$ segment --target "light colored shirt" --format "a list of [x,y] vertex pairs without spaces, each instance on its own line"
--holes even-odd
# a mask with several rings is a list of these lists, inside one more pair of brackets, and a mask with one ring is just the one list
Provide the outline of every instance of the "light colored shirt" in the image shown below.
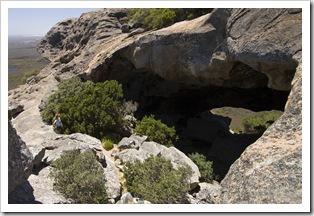
[[57,127],[61,127],[62,125],[60,117],[59,117],[55,119],[54,123]]

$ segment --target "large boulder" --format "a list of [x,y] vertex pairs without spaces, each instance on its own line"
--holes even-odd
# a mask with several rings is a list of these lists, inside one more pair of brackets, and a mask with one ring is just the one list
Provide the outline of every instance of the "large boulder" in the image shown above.
[[233,9],[227,24],[227,43],[230,54],[230,58],[235,61],[239,61],[247,65],[256,70],[266,74],[268,78],[268,87],[279,90],[291,90],[291,81],[294,75],[298,63],[293,59],[293,55],[302,49],[302,10],[297,10],[293,11],[287,8],[264,8],[262,9]]
[[121,186],[120,184],[118,171],[115,166],[114,162],[107,157],[105,157],[106,163],[106,167],[104,167],[104,176],[106,181],[107,193],[109,198],[115,200],[121,196]]
[[234,162],[230,168],[229,171],[221,183],[222,190],[221,199],[221,203],[261,203],[302,204],[302,64],[300,61],[296,74],[292,83],[292,88],[284,114],[271,126],[266,130],[262,137],[244,151],[239,159]]
[[20,185],[27,180],[30,175],[31,175],[33,166],[33,156],[30,151],[27,147],[26,145],[21,139],[14,128],[9,119],[8,124],[8,184],[9,182],[8,188],[8,192],[10,193]]
[[90,136],[85,134],[75,133],[76,134],[66,135],[61,135],[51,138],[47,138],[42,145],[46,148],[46,153],[44,158],[45,162],[49,164],[60,157],[64,151],[74,150],[75,149],[86,150],[90,149],[94,151],[100,151],[102,150],[102,146],[101,141],[96,138]]
[[199,184],[200,189],[196,194],[195,198],[200,202],[202,201],[206,203],[214,204],[219,203],[219,199],[221,192],[221,187],[218,182],[214,181],[212,184],[204,182],[200,183]]
[[168,160],[170,160],[174,168],[176,169],[180,166],[185,166],[190,167],[192,171],[192,175],[190,179],[190,188],[191,190],[197,187],[198,183],[199,183],[200,173],[198,168],[191,159],[187,157],[184,153],[174,147],[170,147],[168,148],[155,142],[143,142],[139,149],[127,149],[123,150],[116,155],[116,159],[122,162],[120,163],[125,163],[129,161],[133,161],[138,160],[143,162],[150,156],[157,156],[159,155],[163,157]]

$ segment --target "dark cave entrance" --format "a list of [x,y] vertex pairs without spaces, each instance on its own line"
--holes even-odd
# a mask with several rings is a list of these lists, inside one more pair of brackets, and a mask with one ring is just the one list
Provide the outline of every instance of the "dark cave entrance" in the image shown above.
[[266,87],[245,89],[239,88],[210,86],[202,87],[182,84],[168,81],[148,71],[140,71],[134,68],[132,63],[122,58],[118,58],[105,65],[99,65],[94,71],[91,77],[93,81],[98,82],[112,79],[116,80],[122,84],[125,100],[131,104],[135,103],[139,105],[130,112],[136,119],[140,120],[146,115],[152,114],[158,119],[169,126],[174,126],[180,138],[175,147],[187,154],[197,152],[206,156],[208,160],[213,161],[213,167],[214,171],[219,177],[219,181],[223,179],[232,164],[242,153],[246,148],[263,134],[247,135],[232,133],[229,126],[232,120],[230,117],[213,113],[211,110],[224,107],[240,108],[256,112],[262,111],[279,110],[283,111],[286,103],[289,92],[274,90]]
[[251,134],[241,133],[231,133],[230,126],[233,119],[229,114],[237,114],[234,111],[226,115],[215,113],[212,110],[224,108],[228,107],[234,110],[238,110],[242,109],[242,115],[246,115],[247,112],[256,113],[275,110],[283,111],[289,92],[278,91],[267,88],[245,90],[232,88],[207,87],[203,88],[183,89],[167,97],[163,96],[150,96],[144,97],[139,100],[139,105],[134,115],[136,119],[141,119],[146,115],[154,114],[155,118],[160,120],[170,126],[174,126],[180,138],[175,147],[182,151],[187,155],[194,152],[197,152],[206,156],[208,160],[213,161],[214,172],[219,176],[219,181],[223,179],[230,167],[234,162],[250,144],[254,143],[263,133],[256,133]]

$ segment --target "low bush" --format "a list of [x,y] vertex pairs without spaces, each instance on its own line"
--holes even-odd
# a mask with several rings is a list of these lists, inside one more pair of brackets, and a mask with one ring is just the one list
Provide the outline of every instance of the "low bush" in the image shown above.
[[252,117],[244,118],[242,122],[242,123],[244,127],[244,133],[251,134],[261,134],[282,115],[282,112],[273,110],[274,111],[266,112],[261,115],[256,117]]
[[114,142],[110,139],[105,138],[103,139],[102,140],[102,145],[104,149],[108,151],[112,149],[114,146]]
[[153,114],[149,116],[144,116],[144,117],[141,121],[137,121],[135,129],[135,132],[139,134],[148,136],[148,140],[150,141],[154,141],[160,144],[164,145],[168,147],[173,146],[176,141],[178,140],[178,136],[176,135],[176,131],[174,127],[169,127],[165,124],[160,121],[162,120],[156,120]]
[[73,150],[64,152],[59,159],[55,160],[52,164],[53,168],[51,174],[50,174],[54,181],[53,188],[58,191],[67,198],[71,199],[74,203],[81,204],[95,204],[108,203],[108,196],[106,190],[105,181],[103,175],[103,168],[96,159],[95,154],[90,150],[80,153],[80,150]]
[[202,154],[196,153],[193,153],[188,155],[188,157],[198,166],[201,176],[200,180],[203,181],[210,183],[212,183],[213,180],[217,179],[217,175],[216,177],[215,175],[212,168],[213,162],[209,161],[206,160],[206,156]]
[[188,167],[179,167],[178,170],[174,169],[170,161],[163,158],[159,156],[155,157],[149,156],[142,164],[138,159],[134,162],[127,162],[125,166],[124,172],[124,176],[126,180],[125,185],[128,191],[134,196],[139,197],[143,199],[155,204],[168,204],[185,203],[186,195],[189,189],[189,180],[191,173],[191,169]]
[[210,12],[213,9],[205,8],[195,8],[189,9],[183,8],[185,9],[179,8],[135,8],[137,9],[132,9],[130,13],[129,18],[133,20],[133,22],[142,24],[145,28],[152,29],[158,28],[157,29],[165,27],[175,23],[176,22],[188,19],[192,19],[202,15]]

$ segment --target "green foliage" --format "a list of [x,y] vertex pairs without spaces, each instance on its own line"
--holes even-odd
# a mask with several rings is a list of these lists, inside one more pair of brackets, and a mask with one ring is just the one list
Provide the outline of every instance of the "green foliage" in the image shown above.
[[111,139],[107,139],[106,138],[102,139],[102,145],[104,149],[108,151],[112,149],[114,147],[114,143]]
[[148,140],[150,141],[154,141],[160,144],[164,145],[168,147],[173,146],[176,141],[178,140],[178,136],[176,134],[175,128],[173,127],[169,127],[165,124],[160,121],[161,120],[156,120],[153,115],[148,116],[150,117],[146,116],[140,121],[137,121],[136,125],[135,132],[139,134],[148,136]]
[[282,112],[273,110],[274,111],[264,113],[263,115],[256,117],[253,118],[253,117],[244,118],[242,122],[242,123],[244,127],[244,133],[253,134],[258,134],[262,133],[272,124],[282,115]]
[[60,113],[63,125],[64,134],[76,133],[76,132],[90,135],[102,139],[105,135],[105,133],[112,132],[122,132],[125,122],[123,119],[123,105],[122,107],[123,98],[122,85],[117,82],[118,81],[113,80],[95,84],[89,81],[85,82],[81,82],[78,78],[74,78],[61,83],[57,92],[49,97],[48,103],[45,108],[42,114],[43,120],[49,123],[53,117],[54,113]]
[[92,151],[86,151],[80,154],[80,150],[73,150],[64,152],[59,159],[55,160],[52,164],[53,169],[50,175],[54,179],[54,183],[53,188],[58,191],[66,197],[72,199],[75,203],[80,204],[93,204],[108,203],[108,198],[105,183],[103,176],[103,169],[101,165],[97,162],[96,157]]
[[181,21],[187,19],[192,19],[196,17],[200,16],[211,11],[211,9],[202,8],[200,9],[195,8],[191,9],[167,8],[138,8],[136,9],[132,9],[129,16],[134,22],[143,24],[146,28],[150,29],[161,28],[168,26],[175,23],[176,22]]
[[41,113],[41,114],[43,121],[51,125],[55,114],[60,112],[59,108],[61,103],[63,103],[66,99],[71,98],[75,96],[80,95],[83,90],[89,86],[92,86],[93,84],[91,81],[83,82],[77,77],[66,80],[59,83],[58,88],[58,89],[54,94],[50,95],[44,109]]
[[138,160],[132,163],[128,161],[125,165],[124,176],[126,180],[125,185],[130,193],[137,197],[139,197],[149,201],[155,204],[170,204],[183,203],[185,199],[187,193],[189,189],[189,179],[192,173],[190,167],[179,167],[177,170],[172,167],[171,161],[165,159],[159,156],[155,157],[150,156],[142,163]]
[[191,153],[193,154],[189,154],[188,156],[198,167],[201,174],[201,181],[204,181],[210,183],[215,179],[217,179],[213,171],[212,164],[214,164],[210,161],[207,161],[205,155],[197,153]]
[[38,69],[34,69],[30,71],[25,73],[21,79],[21,83],[24,83],[22,84],[26,83],[27,79],[33,76],[36,76],[39,72],[39,70]]

